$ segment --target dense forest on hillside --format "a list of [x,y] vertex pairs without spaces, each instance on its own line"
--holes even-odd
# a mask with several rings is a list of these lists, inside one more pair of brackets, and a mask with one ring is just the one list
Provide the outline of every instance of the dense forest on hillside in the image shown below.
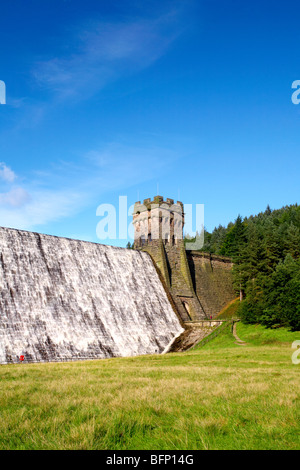
[[240,216],[226,227],[220,226],[214,229],[212,233],[205,231],[203,251],[231,257],[234,263],[233,273],[235,290],[240,293],[242,300],[239,309],[239,314],[243,321],[249,323],[260,323],[271,327],[282,326],[287,326],[294,330],[300,330],[300,207],[296,204],[276,210],[271,210],[269,205],[265,211],[257,215],[244,218]]

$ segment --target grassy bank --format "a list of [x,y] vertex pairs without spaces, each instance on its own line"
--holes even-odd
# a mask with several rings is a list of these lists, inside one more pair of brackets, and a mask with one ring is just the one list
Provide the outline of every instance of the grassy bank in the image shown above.
[[[29,364],[0,367],[1,388],[0,403],[0,449],[181,449],[300,449],[299,435],[300,410],[299,405],[299,378],[300,366],[291,363],[291,342],[300,338],[300,333],[274,330],[264,331],[259,327],[239,324],[236,332],[248,344],[244,346],[236,345],[229,328],[205,346],[185,353],[71,363]],[[269,334],[276,336],[276,340],[270,342]]]
[[219,313],[216,317],[216,319],[221,320],[229,320],[237,317],[237,310],[240,304],[240,301],[238,297],[227,304]]

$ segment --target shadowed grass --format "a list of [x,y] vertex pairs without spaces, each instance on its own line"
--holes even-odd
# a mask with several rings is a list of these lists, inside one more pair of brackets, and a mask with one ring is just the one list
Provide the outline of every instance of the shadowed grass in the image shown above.
[[291,363],[291,342],[295,339],[300,339],[299,334],[290,341],[290,332],[281,332],[281,337],[288,341],[274,343],[256,345],[257,337],[252,341],[251,336],[261,330],[253,326],[238,323],[238,334],[249,345],[242,347],[235,344],[229,328],[204,347],[184,353],[176,353],[160,356],[146,356],[70,363],[32,364],[1,366],[0,427],[0,449],[151,449],[155,450],[190,449],[299,449],[299,375],[300,367]]

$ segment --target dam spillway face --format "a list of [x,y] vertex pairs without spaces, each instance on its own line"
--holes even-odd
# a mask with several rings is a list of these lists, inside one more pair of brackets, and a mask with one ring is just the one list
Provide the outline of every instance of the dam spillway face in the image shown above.
[[5,228],[0,228],[0,363],[18,363],[22,354],[27,362],[61,361],[115,357],[162,353],[183,329],[170,303],[149,255],[138,251]]

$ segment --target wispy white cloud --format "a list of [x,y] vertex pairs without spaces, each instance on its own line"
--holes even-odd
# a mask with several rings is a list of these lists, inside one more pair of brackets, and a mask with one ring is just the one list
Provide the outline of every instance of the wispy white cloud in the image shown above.
[[[66,154],[66,161],[58,161],[54,155],[46,156],[49,162],[48,166],[23,174],[17,174],[4,163],[0,163],[0,180],[3,184],[0,190],[0,225],[31,230],[35,230],[44,225],[67,218],[76,217],[84,208],[96,206],[112,191],[123,191],[135,184],[140,184],[157,176],[168,168],[178,157],[176,151],[159,145],[155,146],[143,139],[141,145],[137,143],[137,135],[129,140],[135,144],[113,142],[86,150],[85,154],[77,156],[76,163],[69,161]],[[59,100],[65,100],[69,98],[75,101],[93,96],[111,82],[139,71],[156,62],[168,49],[181,32],[180,16],[174,7],[169,8],[169,13],[160,16],[151,11],[151,18],[136,18],[131,20],[104,22],[95,21],[88,26],[80,29],[76,36],[65,36],[63,42],[71,47],[62,48],[63,51],[72,50],[71,54],[62,53],[35,64],[32,72],[37,82],[44,88],[52,92],[55,98],[31,101],[27,99],[14,100],[12,104],[15,108],[19,108],[13,134],[16,135],[28,127],[33,128],[41,122],[50,109],[55,109]]]
[[33,230],[37,227],[44,225],[50,222],[54,222],[76,214],[82,207],[83,199],[83,195],[72,191],[57,190],[33,191],[29,194],[25,189],[23,194],[27,194],[27,201],[22,204],[12,204],[7,195],[0,195],[0,225],[10,227],[22,229]]
[[77,39],[79,45],[75,53],[66,57],[56,57],[37,63],[33,72],[35,78],[40,85],[53,91],[61,98],[86,98],[100,90],[109,82],[147,67],[163,55],[172,41],[178,36],[180,29],[177,23],[176,14],[168,14],[155,19],[144,19],[127,22],[96,23],[88,30],[82,31]]
[[9,183],[13,182],[16,178],[16,176],[14,172],[3,162],[1,162],[0,165],[0,179],[6,182],[10,182]]
[[[7,192],[0,193],[0,225],[22,229],[33,230],[39,229],[40,226],[64,219],[77,216],[83,209],[94,206],[95,210],[100,202],[109,197],[109,192],[123,191],[136,184],[140,184],[153,178],[159,178],[179,157],[176,151],[164,147],[143,146],[137,147],[125,144],[111,143],[98,149],[90,150],[83,155],[79,163],[61,162],[54,164],[46,171],[36,171],[31,174],[31,180],[25,177],[21,178],[23,185],[15,188],[13,178]],[[12,174],[18,176],[11,170]]]
[[[71,187],[67,189],[62,189],[55,186],[55,176],[53,172],[51,173],[53,188],[45,187],[48,182],[49,173],[44,179],[38,179],[33,177],[32,182],[25,178],[19,178],[17,174],[4,163],[0,163],[0,178],[4,183],[5,191],[0,192],[0,225],[5,226],[23,229],[34,229],[34,227],[46,224],[77,213],[82,207],[85,201],[84,194]],[[22,186],[16,186],[14,182],[18,179],[22,181]]]
[[178,153],[174,150],[167,147],[151,145],[134,145],[112,142],[98,149],[89,151],[85,155],[85,159],[88,168],[94,167],[93,176],[89,180],[90,185],[92,181],[93,186],[100,188],[105,192],[124,188],[147,181],[153,178],[159,178],[179,157]]
[[30,196],[28,192],[24,189],[21,187],[15,187],[4,193],[0,193],[0,206],[22,207],[23,206],[30,200]]

